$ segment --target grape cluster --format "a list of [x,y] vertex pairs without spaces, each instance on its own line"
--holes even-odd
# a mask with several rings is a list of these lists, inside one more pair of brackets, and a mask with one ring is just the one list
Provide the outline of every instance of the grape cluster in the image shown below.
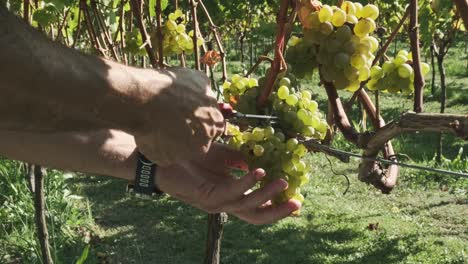
[[258,80],[254,78],[246,78],[236,74],[232,76],[231,82],[227,81],[223,85],[223,93],[224,101],[228,102],[234,106],[237,110],[243,113],[256,113],[256,97],[259,95]]
[[292,199],[302,202],[304,198],[300,191],[300,187],[309,182],[310,172],[310,168],[304,158],[308,151],[306,147],[294,138],[286,140],[285,135],[281,132],[276,132],[274,128],[270,126],[262,128],[256,127],[250,130],[240,131],[239,127],[229,124],[227,128],[227,133],[230,137],[228,144],[231,147],[242,152],[246,158],[250,168],[265,168],[267,176],[261,181],[261,187],[273,181],[281,178],[288,182],[288,188],[273,199],[273,204],[280,204]]
[[301,79],[311,77],[313,74],[314,68],[318,67],[317,60],[317,50],[315,46],[306,44],[303,40],[304,39],[293,36],[290,40],[288,49],[287,54],[287,60],[293,70],[296,77]]
[[[370,69],[372,62],[375,57],[373,54],[378,48],[379,44],[376,38],[369,35],[376,29],[375,19],[379,16],[379,9],[374,5],[370,4],[363,6],[359,2],[354,3],[349,1],[345,1],[340,8],[335,6],[323,5],[319,11],[310,12],[306,18],[302,20],[303,28],[303,35],[302,39],[292,39],[290,43],[291,48],[287,55],[287,59],[293,68],[295,74],[311,73],[314,67],[319,67],[322,78],[328,82],[332,82],[337,89],[345,89],[350,91],[354,91],[358,89],[361,81],[367,80],[370,76]],[[305,57],[307,62],[295,62],[300,58]]]
[[322,139],[325,137],[328,127],[326,121],[322,118],[322,114],[318,110],[318,103],[312,99],[311,91],[303,90],[299,92],[295,92],[290,85],[290,80],[286,76],[279,81],[279,87],[276,93],[273,93],[273,107],[274,113],[278,116],[281,127],[291,132],[297,133],[305,137],[312,137],[318,139]]
[[[169,14],[168,19],[164,25],[163,30],[163,52],[165,56],[170,56],[176,54],[181,54],[183,51],[187,54],[192,54],[194,50],[194,44],[192,39],[194,32],[192,30],[186,33],[186,20],[185,16],[181,10],[177,9],[172,13]],[[197,38],[197,46],[201,46],[204,42],[202,38]],[[156,43],[158,38],[155,38]]]
[[[227,133],[229,137],[228,144],[233,148],[241,151],[245,156],[250,168],[266,168],[267,175],[261,184],[266,184],[281,177],[289,183],[289,188],[277,196],[273,202],[278,204],[293,198],[302,202],[303,198],[300,192],[300,187],[308,181],[310,169],[304,157],[308,152],[307,148],[296,139],[298,135],[304,138],[324,139],[328,126],[318,109],[318,103],[313,100],[310,91],[304,90],[296,92],[292,85],[295,77],[284,73],[280,75],[289,77],[278,77],[274,86],[278,90],[271,95],[265,107],[265,111],[278,117],[275,123],[262,124],[256,120],[249,120],[246,124],[243,119],[238,121],[242,126],[242,130],[238,127],[231,124],[227,125]],[[223,93],[225,101],[231,103],[236,110],[245,113],[253,113],[258,114],[256,103],[263,81],[258,81],[253,78],[246,78],[236,74],[232,77],[231,82],[223,83]]]
[[[371,69],[371,77],[366,86],[371,90],[387,91],[396,94],[396,93],[411,94],[414,90],[414,71],[412,67],[411,54],[404,50],[400,50],[394,59],[384,62],[381,67],[379,66],[373,66]],[[426,75],[430,70],[430,66],[426,63],[421,63],[422,71],[423,75]]]

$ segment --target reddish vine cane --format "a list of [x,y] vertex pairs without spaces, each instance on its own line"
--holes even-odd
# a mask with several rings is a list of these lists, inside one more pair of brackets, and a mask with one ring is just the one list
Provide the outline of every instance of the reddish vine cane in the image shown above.
[[286,64],[284,60],[283,53],[285,42],[287,20],[288,22],[287,14],[290,0],[282,0],[281,3],[280,8],[277,19],[277,23],[278,27],[276,37],[274,53],[275,52],[274,60],[272,64],[268,75],[265,84],[265,86],[262,92],[257,101],[257,108],[261,108],[264,106],[273,90],[273,87],[278,74],[282,71],[288,70]]

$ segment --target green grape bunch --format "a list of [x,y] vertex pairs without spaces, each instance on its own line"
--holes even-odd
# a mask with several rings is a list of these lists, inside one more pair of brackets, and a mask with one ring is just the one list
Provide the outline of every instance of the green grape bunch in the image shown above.
[[[294,199],[303,202],[304,198],[301,192],[300,187],[304,185],[309,181],[311,170],[311,166],[307,162],[305,157],[308,152],[307,148],[295,138],[286,139],[285,135],[281,132],[276,132],[274,128],[270,126],[264,127],[255,127],[249,130],[241,131],[238,126],[228,123],[227,128],[227,133],[230,137],[228,141],[228,145],[237,150],[241,151],[246,158],[249,168],[265,168],[266,174],[259,185],[263,186],[277,179],[283,179],[288,182],[288,188],[275,197],[272,202],[274,205],[284,203],[290,199]],[[299,214],[299,212],[294,213]]]
[[297,92],[290,86],[291,82],[286,76],[279,81],[279,87],[276,93],[272,93],[273,101],[273,111],[278,117],[282,128],[305,137],[319,139],[323,139],[327,133],[328,127],[327,122],[322,117],[322,113],[318,109],[318,103],[312,99],[312,95],[310,91],[304,90]]
[[[178,55],[184,53],[188,55],[193,54],[194,50],[194,45],[192,37],[194,33],[193,30],[186,32],[186,18],[181,10],[178,9],[168,15],[168,20],[164,23],[162,31],[163,35],[163,39],[162,43],[163,47],[163,53],[165,56]],[[151,37],[153,46],[158,47],[158,39],[154,31]],[[198,37],[197,42],[197,46],[201,46],[204,42],[203,38]]]
[[[373,66],[371,69],[371,78],[367,84],[368,90],[377,90],[395,94],[400,93],[407,95],[411,94],[414,90],[414,71],[412,65],[412,58],[411,54],[404,50],[398,52],[396,57],[383,63],[382,66]],[[424,76],[430,72],[430,66],[426,63],[421,63],[422,72]]]
[[[263,179],[262,186],[276,179],[281,178],[287,181],[289,187],[274,199],[273,203],[278,204],[293,198],[302,202],[304,198],[300,192],[300,187],[307,183],[312,168],[305,158],[308,150],[296,137],[307,139],[313,138],[319,140],[324,138],[329,127],[318,109],[318,103],[312,99],[311,91],[305,90],[299,91],[294,87],[290,78],[286,77],[280,77],[274,82],[278,92],[272,93],[264,110],[279,118],[273,122],[261,125],[254,121],[249,122],[247,126],[241,120],[237,120],[243,129],[231,123],[227,124],[228,145],[242,152],[248,162],[250,168],[266,168],[267,176]],[[244,113],[258,113],[256,103],[263,84],[256,79],[243,77],[237,74],[223,84],[223,93],[225,101],[230,103],[238,111]],[[280,76],[295,77],[285,73]]]
[[[374,55],[379,46],[378,40],[370,34],[376,30],[376,20],[379,15],[379,9],[374,4],[368,4],[364,6],[357,2],[345,1],[340,7],[325,5],[321,6],[320,10],[310,12],[303,22],[303,38],[292,38],[289,44],[291,50],[287,54],[286,58],[293,68],[293,72],[301,75],[310,73],[318,67],[323,80],[334,83],[335,88],[340,90],[345,89],[352,92],[358,90],[361,82],[367,80],[370,76],[370,70]],[[297,62],[301,56],[301,51],[308,62]]]
[[224,101],[230,103],[237,110],[243,113],[256,113],[256,99],[259,94],[259,84],[258,80],[254,78],[250,78],[242,77],[238,74],[234,74],[231,79],[231,82],[227,81],[223,85],[223,93]]

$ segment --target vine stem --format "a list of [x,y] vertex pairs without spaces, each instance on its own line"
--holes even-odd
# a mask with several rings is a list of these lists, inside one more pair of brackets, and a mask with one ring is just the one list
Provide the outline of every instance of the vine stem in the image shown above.
[[277,23],[278,27],[276,36],[275,47],[274,51],[275,51],[274,61],[271,67],[265,83],[265,87],[262,92],[257,101],[257,108],[260,108],[264,106],[273,90],[273,87],[277,77],[283,66],[283,70],[286,70],[285,65],[284,59],[282,54],[283,50],[286,32],[287,13],[289,5],[289,0],[282,0],[281,3],[277,18]]
[[195,0],[190,0],[192,18],[193,28],[193,34],[192,39],[194,46],[195,67],[196,70],[201,70],[200,59],[200,55],[197,43],[197,37],[198,39],[197,32],[198,25],[197,8],[197,1]]
[[38,237],[41,247],[42,259],[43,263],[48,264],[53,264],[53,262],[50,251],[50,246],[48,241],[49,237],[47,226],[47,223],[45,215],[45,206],[44,183],[44,174],[41,166],[34,165],[30,168],[34,170],[34,178],[35,190],[34,195],[35,215]]
[[163,46],[163,42],[162,23],[162,15],[161,0],[157,0],[156,5],[156,12],[157,26],[158,50],[158,63],[160,68],[164,68],[164,61]]
[[455,4],[460,15],[466,28],[468,29],[468,2],[465,0],[452,0]]
[[261,62],[266,61],[270,62],[271,65],[274,61],[274,60],[264,55],[261,55],[256,62],[249,70],[245,75],[246,77],[250,76],[253,72],[254,71],[257,69]]
[[30,4],[30,0],[24,0],[23,3],[23,17],[24,21],[25,21],[29,24],[30,21],[29,16]]
[[221,57],[222,71],[222,75],[221,82],[223,82],[227,80],[228,76],[227,69],[225,52],[221,39],[217,30],[217,26],[214,23],[207,9],[202,0],[198,0],[198,5],[199,3],[204,13],[207,18],[210,25],[210,29],[212,32],[215,38],[216,43]]
[[137,0],[130,0],[131,8],[135,18],[136,18],[137,26],[139,30],[143,40],[143,45],[148,55],[151,64],[153,68],[158,68],[158,62],[155,56],[155,54],[153,48],[152,49],[150,38],[146,30],[145,24],[143,20],[143,16],[139,1]]
[[415,92],[414,97],[414,110],[417,114],[423,111],[423,90],[425,83],[422,73],[421,66],[421,62],[419,42],[419,35],[418,12],[418,0],[411,0],[410,7],[410,23],[409,34],[411,46],[411,50],[413,59],[414,79],[414,88]]
[[111,37],[107,27],[103,19],[100,11],[97,7],[96,0],[91,0],[91,6],[95,15],[97,19],[98,29],[99,27],[101,31],[103,36],[101,37],[104,39],[104,43],[108,46],[108,50],[112,51],[111,52],[112,57],[118,62],[120,62],[120,60]]
[[82,10],[83,10],[84,19],[86,22],[87,27],[88,35],[95,48],[103,57],[107,58],[107,55],[105,51],[102,47],[97,37],[96,38],[96,33],[91,22],[91,19],[87,5],[86,0],[81,0],[80,2]]
[[62,36],[62,31],[67,21],[68,16],[70,12],[71,8],[67,8],[67,9],[64,15],[62,22],[59,24],[57,32],[57,35],[55,40],[60,40]]

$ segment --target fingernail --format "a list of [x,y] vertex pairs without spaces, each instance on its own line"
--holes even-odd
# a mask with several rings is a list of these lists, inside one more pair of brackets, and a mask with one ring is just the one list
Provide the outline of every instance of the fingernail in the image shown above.
[[266,172],[262,169],[256,169],[254,173],[255,176],[257,180],[259,180],[265,176],[266,174]]
[[288,184],[287,181],[283,180],[285,179],[282,179],[278,180],[279,189],[280,187],[281,189],[282,190],[286,190],[288,188]]
[[302,203],[299,201],[295,199],[290,199],[289,201],[292,206],[294,209],[295,210],[297,210],[301,208],[302,207]]

